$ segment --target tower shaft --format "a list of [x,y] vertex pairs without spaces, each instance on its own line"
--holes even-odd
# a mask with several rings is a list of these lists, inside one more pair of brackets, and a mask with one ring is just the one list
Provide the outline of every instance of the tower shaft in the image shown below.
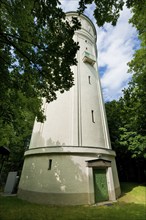
[[68,91],[62,94],[58,93],[57,100],[47,104],[44,98],[43,108],[45,109],[46,121],[42,123],[35,121],[30,144],[29,150],[25,152],[25,159],[20,182],[18,194],[21,198],[41,203],[58,204],[90,204],[106,200],[115,200],[120,193],[120,189],[115,160],[115,153],[111,148],[105,111],[102,96],[97,64],[96,35],[96,31],[94,26],[90,19],[84,15],[79,16],[74,12],[68,12],[65,17],[71,22],[73,16],[77,16],[81,23],[81,29],[75,32],[74,40],[79,43],[80,48],[77,54],[77,66],[73,66],[72,70],[74,74],[74,86]]

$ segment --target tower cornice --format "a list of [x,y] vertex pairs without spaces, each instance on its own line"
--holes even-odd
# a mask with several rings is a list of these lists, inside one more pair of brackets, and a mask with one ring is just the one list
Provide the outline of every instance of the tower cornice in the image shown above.
[[79,18],[83,18],[87,21],[89,22],[93,29],[95,37],[96,37],[95,42],[97,39],[97,32],[94,24],[91,19],[90,19],[84,14],[79,14],[78,12],[74,11],[70,11],[66,13],[66,15],[70,15],[75,16]]
[[115,151],[112,150],[107,148],[86,146],[80,146],[82,147],[76,146],[78,147],[72,146],[54,146],[50,147],[51,146],[47,147],[43,147],[30,149],[26,151],[24,156],[26,157],[27,156],[39,154],[56,154],[65,154],[69,153],[74,154],[85,154],[90,155],[97,154],[97,156],[100,152],[100,154],[114,156],[115,158],[116,154]]

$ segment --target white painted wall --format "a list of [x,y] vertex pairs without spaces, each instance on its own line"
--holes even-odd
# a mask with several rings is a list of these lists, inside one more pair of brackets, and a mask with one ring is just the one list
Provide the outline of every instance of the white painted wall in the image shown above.
[[[21,179],[21,189],[39,192],[56,193],[77,193],[88,192],[87,183],[88,180],[87,175],[86,163],[82,157],[78,156],[59,155],[55,155],[47,156],[49,155],[44,155],[42,161],[42,157],[38,155],[39,156],[32,157],[28,157],[26,158],[23,170],[23,176]],[[48,162],[51,157],[52,161],[52,166],[51,170],[48,170]]]
[[[74,38],[75,41],[79,42],[80,48],[77,54],[78,65],[72,67],[74,74],[74,81],[75,85],[68,91],[63,94],[58,93],[58,99],[49,104],[44,101],[44,105],[46,117],[46,121],[42,123],[35,122],[30,145],[30,148],[42,147],[46,146],[86,146],[97,147],[110,148],[110,145],[105,113],[104,108],[101,92],[100,82],[97,70],[97,61],[93,66],[88,63],[83,63],[83,53],[86,51],[90,52],[97,60],[96,53],[96,32],[94,27],[90,20],[85,16],[80,16],[80,20],[82,24],[81,30],[76,31]],[[67,14],[67,19],[69,19],[73,16],[77,15],[73,13]],[[92,115],[91,111],[93,111],[95,123],[92,122]],[[90,84],[89,81],[89,75],[90,77]]]

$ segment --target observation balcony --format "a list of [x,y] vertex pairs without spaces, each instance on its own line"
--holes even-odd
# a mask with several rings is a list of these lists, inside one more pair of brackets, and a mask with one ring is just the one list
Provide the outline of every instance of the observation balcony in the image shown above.
[[95,56],[94,56],[90,53],[88,51],[84,51],[83,54],[83,62],[86,62],[93,66],[95,64],[96,60]]

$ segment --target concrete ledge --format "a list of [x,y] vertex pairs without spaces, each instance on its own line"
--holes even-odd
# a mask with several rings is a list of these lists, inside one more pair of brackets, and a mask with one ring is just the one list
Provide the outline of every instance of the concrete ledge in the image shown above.
[[56,147],[52,146],[53,147],[49,146],[50,147],[45,146],[47,147],[31,148],[26,151],[24,156],[27,156],[35,154],[53,154],[57,153],[62,154],[80,154],[81,152],[82,156],[84,154],[101,154],[105,155],[114,156],[115,158],[116,154],[115,151],[114,151],[110,149],[98,147],[91,147],[83,146],[79,147],[73,146],[54,146]]
[[68,193],[64,194],[60,193],[45,193],[30,191],[24,190],[19,188],[17,195],[20,198],[24,200],[26,200],[30,202],[41,204],[59,205],[82,205],[89,204],[88,200],[89,198],[89,194],[87,193]]

